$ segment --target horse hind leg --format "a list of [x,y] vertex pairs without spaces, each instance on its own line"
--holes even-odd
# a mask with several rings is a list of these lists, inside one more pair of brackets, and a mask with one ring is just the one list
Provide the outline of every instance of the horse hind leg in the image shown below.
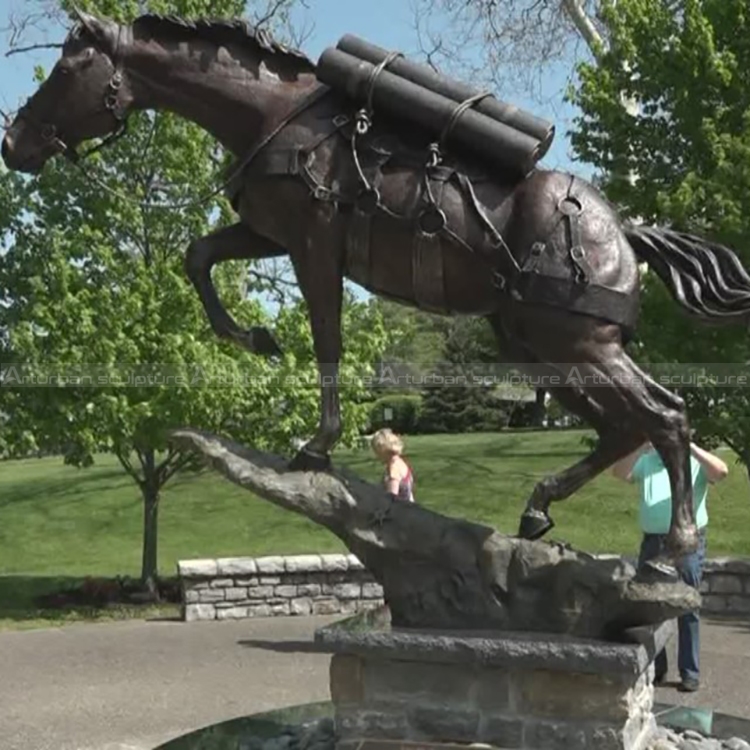
[[[549,319],[550,312],[535,311],[527,314],[524,329],[524,342],[542,361],[553,362],[568,382],[579,376],[581,391],[600,408],[599,419],[604,430],[599,447],[588,457],[564,474],[562,481],[548,482],[532,495],[528,510],[545,513],[551,501],[564,499],[594,475],[633,449],[645,439],[649,439],[661,456],[669,476],[673,501],[671,522],[667,537],[667,548],[673,560],[698,548],[698,539],[694,515],[690,466],[689,429],[684,401],[660,386],[638,367],[624,352],[618,327],[592,319],[556,311],[554,320]],[[608,425],[617,426],[615,431],[605,432]]]
[[[615,461],[637,447],[642,441],[642,436],[630,435],[619,430],[616,424],[607,420],[604,410],[594,399],[579,388],[551,386],[546,388],[559,403],[580,417],[597,431],[598,443],[591,453],[572,466],[556,474],[545,477],[535,485],[520,521],[519,537],[538,540],[555,526],[548,511],[550,503],[567,498]],[[541,362],[528,348],[516,341],[511,342],[501,323],[500,316],[490,316],[489,320],[501,349],[511,352],[520,364],[532,365],[535,375],[560,377],[560,373],[553,365]]]

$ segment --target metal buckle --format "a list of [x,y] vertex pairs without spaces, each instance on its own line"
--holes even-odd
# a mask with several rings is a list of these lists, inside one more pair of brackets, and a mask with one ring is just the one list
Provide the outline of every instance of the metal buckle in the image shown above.
[[565,215],[570,216],[579,216],[583,211],[583,206],[580,200],[579,200],[573,196],[566,195],[558,202],[558,210]]
[[317,200],[325,201],[329,200],[332,192],[320,184],[314,188],[313,193],[313,197]]
[[579,245],[571,247],[570,251],[570,255],[572,259],[576,261],[580,261],[584,260],[585,256],[585,251],[583,247]]
[[348,115],[343,114],[339,114],[333,118],[332,122],[335,127],[340,128],[349,123],[350,119]]
[[447,223],[447,218],[444,212],[440,209],[433,206],[426,209],[418,216],[418,225],[421,232],[427,235],[434,235],[444,229]]

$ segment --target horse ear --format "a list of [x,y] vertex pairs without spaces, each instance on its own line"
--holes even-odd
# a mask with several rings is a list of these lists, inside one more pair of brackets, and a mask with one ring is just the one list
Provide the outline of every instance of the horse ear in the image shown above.
[[100,19],[79,9],[76,5],[72,5],[72,15],[98,43],[107,47],[108,49],[112,47],[117,36],[117,25],[113,22],[107,19]]

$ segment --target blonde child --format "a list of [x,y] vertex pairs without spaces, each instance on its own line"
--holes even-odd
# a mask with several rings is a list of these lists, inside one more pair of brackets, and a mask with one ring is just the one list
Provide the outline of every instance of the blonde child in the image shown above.
[[384,480],[386,491],[394,500],[409,502],[415,502],[413,494],[413,477],[411,469],[402,456],[404,447],[402,439],[391,430],[387,428],[380,430],[374,434],[371,440],[372,449],[378,459],[386,465]]

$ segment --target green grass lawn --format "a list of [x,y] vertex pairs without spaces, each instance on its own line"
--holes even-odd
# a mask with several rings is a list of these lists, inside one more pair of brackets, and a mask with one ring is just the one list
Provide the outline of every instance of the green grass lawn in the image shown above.
[[[103,455],[92,468],[80,470],[63,466],[61,459],[37,459],[0,463],[0,623],[35,617],[32,599],[36,594],[85,576],[138,575],[140,566],[141,506],[137,488],[112,457]],[[538,478],[572,464],[586,452],[580,431],[514,432],[496,434],[421,436],[407,439],[408,454],[415,470],[417,501],[436,511],[489,524],[506,533],[514,533],[526,499]],[[174,479],[164,491],[160,511],[159,562],[162,575],[174,575],[178,559],[225,556],[248,556],[343,550],[341,543],[333,535],[303,518],[277,508],[207,471],[199,476]],[[591,552],[635,553],[638,543],[636,488],[604,474],[552,511],[557,525],[550,536]],[[750,489],[746,472],[729,451],[721,451],[730,466],[730,477],[709,491],[709,555],[750,555]],[[367,451],[340,451],[334,459],[372,481],[379,481],[382,470]]]

